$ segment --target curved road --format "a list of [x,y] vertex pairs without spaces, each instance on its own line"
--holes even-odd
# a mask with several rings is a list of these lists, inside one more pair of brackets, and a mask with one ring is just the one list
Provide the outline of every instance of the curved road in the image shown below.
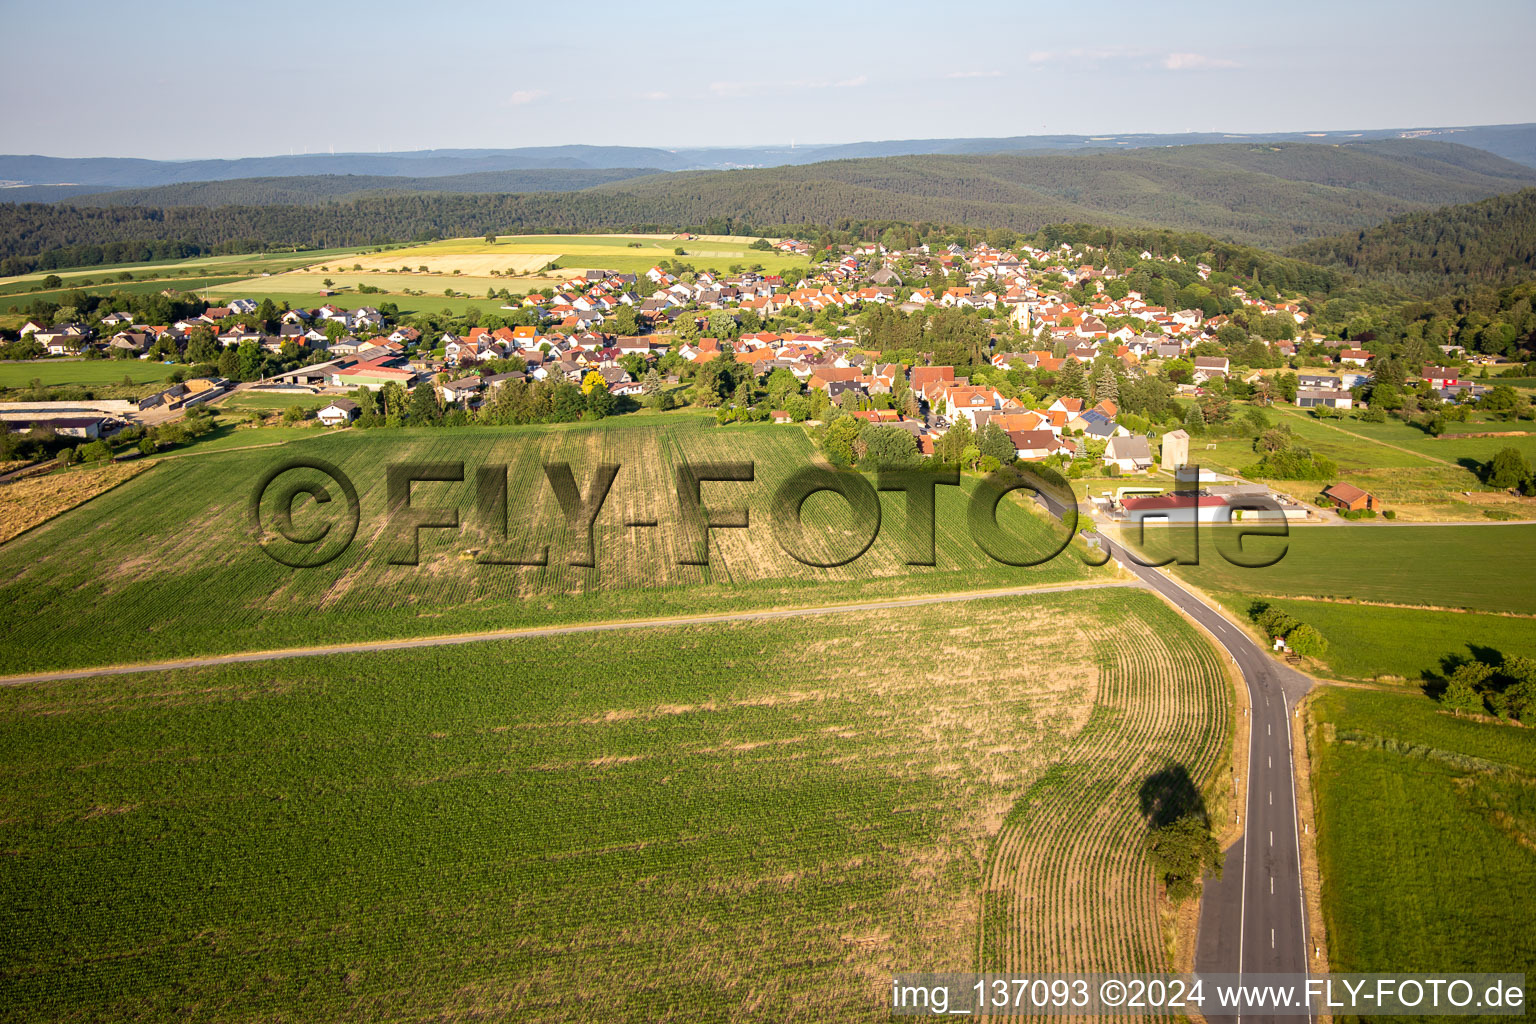
[[[1242,674],[1250,697],[1247,804],[1243,819],[1244,836],[1228,850],[1223,878],[1205,880],[1195,961],[1196,973],[1304,974],[1309,970],[1311,949],[1305,914],[1290,724],[1295,707],[1312,686],[1312,679],[1276,660],[1247,634],[1166,574],[1143,564],[1123,547],[1094,531],[1087,534],[1141,581],[1205,628],[1225,649]],[[1065,508],[1058,500],[1040,494],[1037,501],[1059,519]],[[1248,1020],[1268,1019],[1253,1015]]]

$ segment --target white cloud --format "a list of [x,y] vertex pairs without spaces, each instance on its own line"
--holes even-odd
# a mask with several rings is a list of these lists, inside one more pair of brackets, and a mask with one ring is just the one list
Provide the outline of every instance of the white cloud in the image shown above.
[[867,84],[868,80],[867,75],[859,75],[854,77],[834,83],[835,87],[842,88],[854,88],[861,87]]
[[538,89],[534,90],[521,90],[515,91],[508,96],[507,101],[510,105],[525,105],[536,101],[548,95],[548,90]]
[[1165,56],[1160,65],[1167,70],[1203,70],[1235,68],[1239,66],[1237,62],[1229,59],[1211,57],[1195,53],[1173,53]]
[[[1002,72],[994,70],[988,71],[974,70],[972,71],[959,71],[948,73],[945,77],[949,79],[970,79],[993,78],[1002,77]],[[1035,55],[1031,55],[1032,60]]]
[[663,101],[670,98],[668,93],[660,91],[653,91],[640,94],[640,98],[644,100],[653,101]]

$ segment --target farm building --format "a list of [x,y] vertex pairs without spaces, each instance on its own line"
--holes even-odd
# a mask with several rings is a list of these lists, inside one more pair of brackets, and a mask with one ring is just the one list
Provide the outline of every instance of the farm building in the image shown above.
[[1128,521],[1138,525],[1150,521],[1163,521],[1169,524],[1182,524],[1196,522],[1227,522],[1230,516],[1230,509],[1226,499],[1213,495],[1177,493],[1145,497],[1127,497],[1120,503]]
[[354,402],[345,398],[334,400],[316,412],[316,416],[318,420],[328,427],[338,426],[352,421],[358,414],[359,406]]
[[1373,495],[1347,483],[1334,484],[1322,492],[1324,497],[1342,511],[1374,510],[1379,506]]
[[1320,390],[1298,389],[1296,397],[1296,406],[1303,408],[1310,408],[1322,406],[1326,406],[1338,409],[1352,409],[1353,397],[1349,392],[1336,390]]

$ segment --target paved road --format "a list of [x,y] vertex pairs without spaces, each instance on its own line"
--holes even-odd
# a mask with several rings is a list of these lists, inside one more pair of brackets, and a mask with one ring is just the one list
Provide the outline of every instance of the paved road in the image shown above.
[[1139,586],[1131,581],[1100,582],[1092,581],[1082,583],[946,593],[877,601],[808,607],[567,625],[347,644],[237,653],[202,657],[0,676],[0,687],[96,677],[353,653],[375,652],[458,645],[499,640],[536,638],[573,634],[795,618],[854,612],[866,612],[1079,590]]
[[[1273,658],[1241,629],[1162,572],[1141,564],[1118,544],[1097,533],[1088,534],[1126,569],[1209,631],[1226,650],[1244,677],[1250,699],[1247,807],[1243,816],[1244,837],[1229,851],[1222,880],[1206,880],[1194,967],[1198,973],[1305,973],[1309,965],[1310,941],[1306,926],[1289,721],[1298,701],[1311,688],[1312,680]],[[1056,501],[1042,498],[1041,504],[1060,518],[1064,508]],[[1268,1019],[1250,1014],[1248,1021]],[[1292,1024],[1301,1018],[1283,1018]]]

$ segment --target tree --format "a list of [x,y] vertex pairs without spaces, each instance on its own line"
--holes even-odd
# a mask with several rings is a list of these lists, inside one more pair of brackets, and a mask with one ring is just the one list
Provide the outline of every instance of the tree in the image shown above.
[[888,424],[864,427],[859,439],[865,444],[865,453],[861,461],[879,466],[904,467],[916,465],[920,458],[916,442],[912,434],[898,426]]
[[1185,415],[1184,427],[1192,435],[1204,434],[1206,427],[1206,421],[1204,413],[1198,404],[1193,404]]
[[851,466],[855,457],[853,444],[859,438],[863,424],[860,420],[848,415],[839,415],[826,426],[822,447],[828,458],[835,466]]
[[429,382],[423,382],[413,389],[410,396],[409,417],[413,425],[433,425],[441,421],[442,411],[437,387]]
[[1286,635],[1287,644],[1291,650],[1300,655],[1308,657],[1319,657],[1327,651],[1329,642],[1313,627],[1304,623],[1297,626]]
[[607,390],[607,384],[602,374],[595,370],[590,370],[583,378],[581,389],[584,395],[590,396],[597,389]]
[[1455,712],[1482,713],[1485,709],[1485,701],[1479,689],[1493,673],[1492,667],[1480,662],[1467,662],[1458,666],[1452,673],[1439,697],[1441,703]]
[[1000,465],[1007,465],[1017,460],[1017,450],[1006,431],[996,424],[988,422],[977,435],[977,446],[983,458],[990,456]]
[[639,333],[639,323],[635,309],[629,305],[621,305],[618,309],[605,323],[605,330],[610,330],[616,334],[623,336],[632,336]]
[[1119,395],[1119,380],[1112,366],[1106,364],[1099,369],[1094,379],[1093,398],[1097,401],[1106,401],[1117,402]]
[[1491,486],[1503,489],[1519,488],[1523,490],[1529,490],[1533,474],[1532,466],[1515,447],[1504,447],[1497,451],[1489,462],[1484,465],[1484,479]]
[[1057,375],[1056,386],[1062,396],[1075,397],[1086,400],[1088,396],[1088,389],[1087,382],[1082,364],[1073,359],[1066,359]]
[[963,461],[963,451],[972,445],[973,437],[973,430],[968,420],[961,416],[935,444],[935,456],[944,463],[959,463]]
[[1204,815],[1191,811],[1168,824],[1151,830],[1147,839],[1148,852],[1166,889],[1169,900],[1179,904],[1197,893],[1199,881],[1208,864],[1219,878],[1223,860],[1219,843],[1214,836]]
[[217,363],[219,376],[231,380],[239,378],[240,367],[238,354],[233,347],[226,347],[219,355]]
[[237,352],[239,378],[244,381],[254,381],[260,379],[261,375],[263,359],[261,347],[254,342],[248,341],[239,344]]
[[586,411],[592,419],[601,419],[613,413],[616,399],[605,385],[600,387],[596,387],[586,393]]

